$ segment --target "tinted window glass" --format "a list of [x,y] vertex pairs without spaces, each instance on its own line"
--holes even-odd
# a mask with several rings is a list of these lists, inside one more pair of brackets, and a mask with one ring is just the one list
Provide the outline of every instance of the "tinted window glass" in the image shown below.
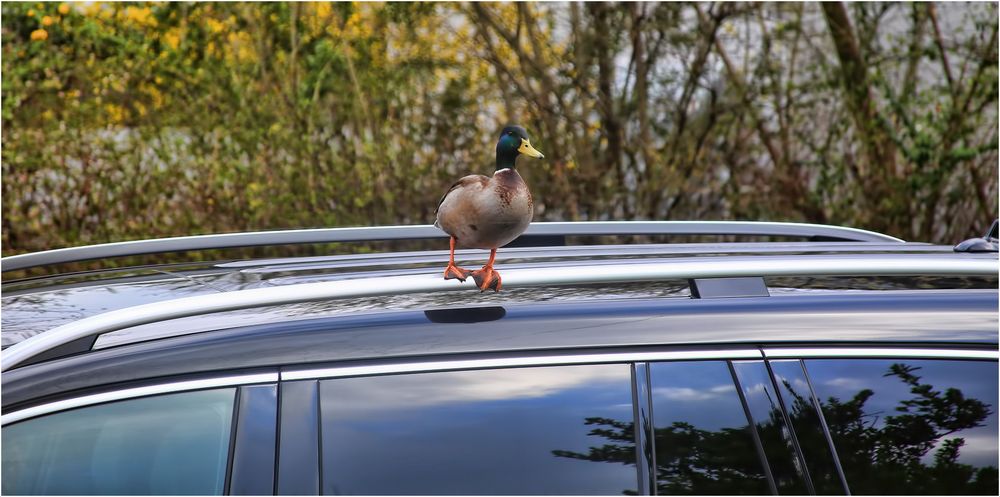
[[998,494],[997,363],[973,361],[907,360],[810,360],[805,363],[833,437],[851,492],[856,494]]
[[795,360],[769,361],[785,407],[791,419],[791,424],[794,429],[817,494],[824,495],[838,494],[842,495],[846,493],[835,463],[831,447],[823,428],[801,361]]
[[631,428],[633,416],[630,368],[626,365],[597,365],[432,373],[328,380],[320,383],[323,494],[619,494],[636,489],[635,451]]
[[806,477],[805,470],[796,453],[791,431],[788,427],[781,409],[778,394],[763,361],[740,361],[733,364],[765,453],[779,493],[786,494],[809,494],[805,481]]
[[2,491],[8,494],[223,494],[235,389],[222,389],[166,395],[123,401],[62,412],[20,422],[3,428]]
[[657,494],[761,494],[770,492],[760,457],[754,443],[747,418],[728,366],[725,362],[680,362],[650,364],[652,408],[655,433],[655,453],[657,469]]

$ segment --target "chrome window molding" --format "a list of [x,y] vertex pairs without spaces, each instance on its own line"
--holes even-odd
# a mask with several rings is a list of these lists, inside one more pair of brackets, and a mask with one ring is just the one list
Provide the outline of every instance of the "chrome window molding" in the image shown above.
[[281,381],[307,380],[397,374],[523,367],[562,366],[613,363],[641,363],[665,361],[708,360],[810,359],[815,358],[909,358],[998,360],[1000,351],[976,349],[935,349],[900,347],[827,347],[823,348],[775,348],[753,349],[742,348],[703,350],[578,354],[515,357],[404,362],[355,366],[339,366],[281,371]]
[[[201,235],[121,242],[66,248],[0,258],[0,268],[3,272],[47,265],[88,260],[169,252],[274,245],[386,240],[446,238],[446,233],[431,225],[360,227],[288,230]],[[592,222],[538,222],[530,225],[524,235],[558,236],[605,235],[727,235],[821,237],[860,242],[904,242],[895,237],[860,229],[826,225],[799,223],[720,221],[596,221]]]
[[445,360],[290,370],[279,373],[265,373],[222,377],[145,386],[72,398],[31,407],[0,416],[0,426],[56,412],[109,402],[156,395],[214,388],[286,381],[353,377],[378,375],[505,368],[551,366],[563,366],[612,363],[638,363],[664,361],[707,360],[809,359],[816,358],[904,358],[998,360],[1000,351],[977,349],[938,349],[895,347],[844,347],[770,348],[760,349],[732,349],[556,355],[501,358]]
[[763,352],[766,359],[805,359],[828,358],[908,358],[996,360],[1000,359],[1000,351],[996,350],[972,349],[957,349],[943,348],[937,349],[897,347],[813,347],[809,348],[764,348]]
[[[891,254],[876,254],[863,256],[803,256],[794,258],[775,256],[681,259],[630,264],[590,264],[545,268],[511,268],[503,271],[505,288],[540,286],[645,282],[673,279],[766,276],[904,276],[912,275],[995,276],[1000,265],[996,259],[958,257],[945,259],[934,256],[899,257]],[[443,280],[438,271],[428,274],[364,278],[261,288],[195,296],[146,304],[108,312],[69,323],[31,337],[6,349],[0,356],[4,372],[42,352],[78,339],[149,323],[216,312],[333,299],[450,291],[469,291],[475,288],[473,281]]]
[[278,373],[262,373],[256,374],[222,377],[153,385],[113,391],[67,399],[31,407],[0,416],[0,426],[47,414],[93,405],[122,400],[162,394],[173,393],[231,386],[276,382],[280,379]]
[[719,349],[712,350],[611,353],[535,356],[479,359],[463,359],[432,361],[408,362],[359,366],[337,366],[333,367],[282,371],[281,376],[282,381],[337,378],[394,374],[523,367],[584,365],[589,364],[624,363],[688,360],[760,360],[762,356],[759,349]]

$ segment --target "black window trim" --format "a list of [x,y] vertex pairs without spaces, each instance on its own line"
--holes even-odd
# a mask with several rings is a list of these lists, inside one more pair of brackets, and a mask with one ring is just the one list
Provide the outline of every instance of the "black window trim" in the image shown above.
[[319,380],[280,382],[278,389],[278,406],[277,449],[275,464],[274,495],[320,495],[322,491],[322,469],[320,393]]
[[836,446],[829,428],[823,408],[812,382],[804,360],[798,359],[797,361],[803,373],[810,395],[813,406],[817,413],[823,434],[827,442],[832,458],[833,464],[846,495],[852,495],[850,489]]
[[635,440],[637,477],[638,481],[637,494],[642,495],[656,495],[657,470],[655,446],[655,429],[653,421],[653,404],[649,363],[645,362],[632,363],[632,393],[634,417],[633,423]]
[[749,430],[757,453],[762,465],[771,495],[778,495],[778,490],[761,439],[742,385],[737,374],[733,361],[726,361],[726,362],[747,421]]
[[[770,361],[766,360],[763,364],[771,383],[785,425],[788,429],[789,440],[792,446],[793,452],[793,457],[797,458],[799,469],[809,495],[817,495],[815,488],[804,453],[799,442],[795,427],[792,422],[792,418],[788,412],[788,408]],[[810,396],[814,396],[811,391]]]
[[230,455],[228,465],[225,495],[264,495],[273,493],[277,464],[278,410],[278,385],[275,383],[240,386],[237,390],[237,396]]

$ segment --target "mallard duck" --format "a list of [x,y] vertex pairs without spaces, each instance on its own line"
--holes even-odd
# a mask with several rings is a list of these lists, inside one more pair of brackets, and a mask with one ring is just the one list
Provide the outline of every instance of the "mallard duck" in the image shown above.
[[[520,126],[507,126],[502,131],[496,147],[496,169],[492,177],[480,175],[468,175],[455,182],[440,200],[437,210],[435,225],[450,235],[450,261],[444,272],[444,279],[457,279],[464,282],[470,274],[482,292],[489,288],[499,292],[502,286],[500,276],[493,268],[497,249],[507,244],[523,233],[531,222],[533,211],[533,201],[528,187],[515,168],[517,157],[521,154],[535,158],[544,158],[543,154],[531,146],[529,138],[524,128]],[[454,254],[456,247],[487,249],[491,250],[488,262],[479,270],[471,271],[455,266]]]

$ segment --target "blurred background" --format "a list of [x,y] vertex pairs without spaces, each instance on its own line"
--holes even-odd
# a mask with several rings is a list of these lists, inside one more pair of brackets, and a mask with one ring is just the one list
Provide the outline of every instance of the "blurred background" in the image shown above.
[[998,210],[998,4],[994,3],[101,3],[2,3],[2,254],[143,238],[265,229],[432,223],[437,201],[455,179],[468,173],[492,173],[496,135],[505,123],[523,124],[546,160],[518,162],[536,198],[535,220],[763,220],[832,223],[880,231],[909,240],[953,243],[985,232]]

